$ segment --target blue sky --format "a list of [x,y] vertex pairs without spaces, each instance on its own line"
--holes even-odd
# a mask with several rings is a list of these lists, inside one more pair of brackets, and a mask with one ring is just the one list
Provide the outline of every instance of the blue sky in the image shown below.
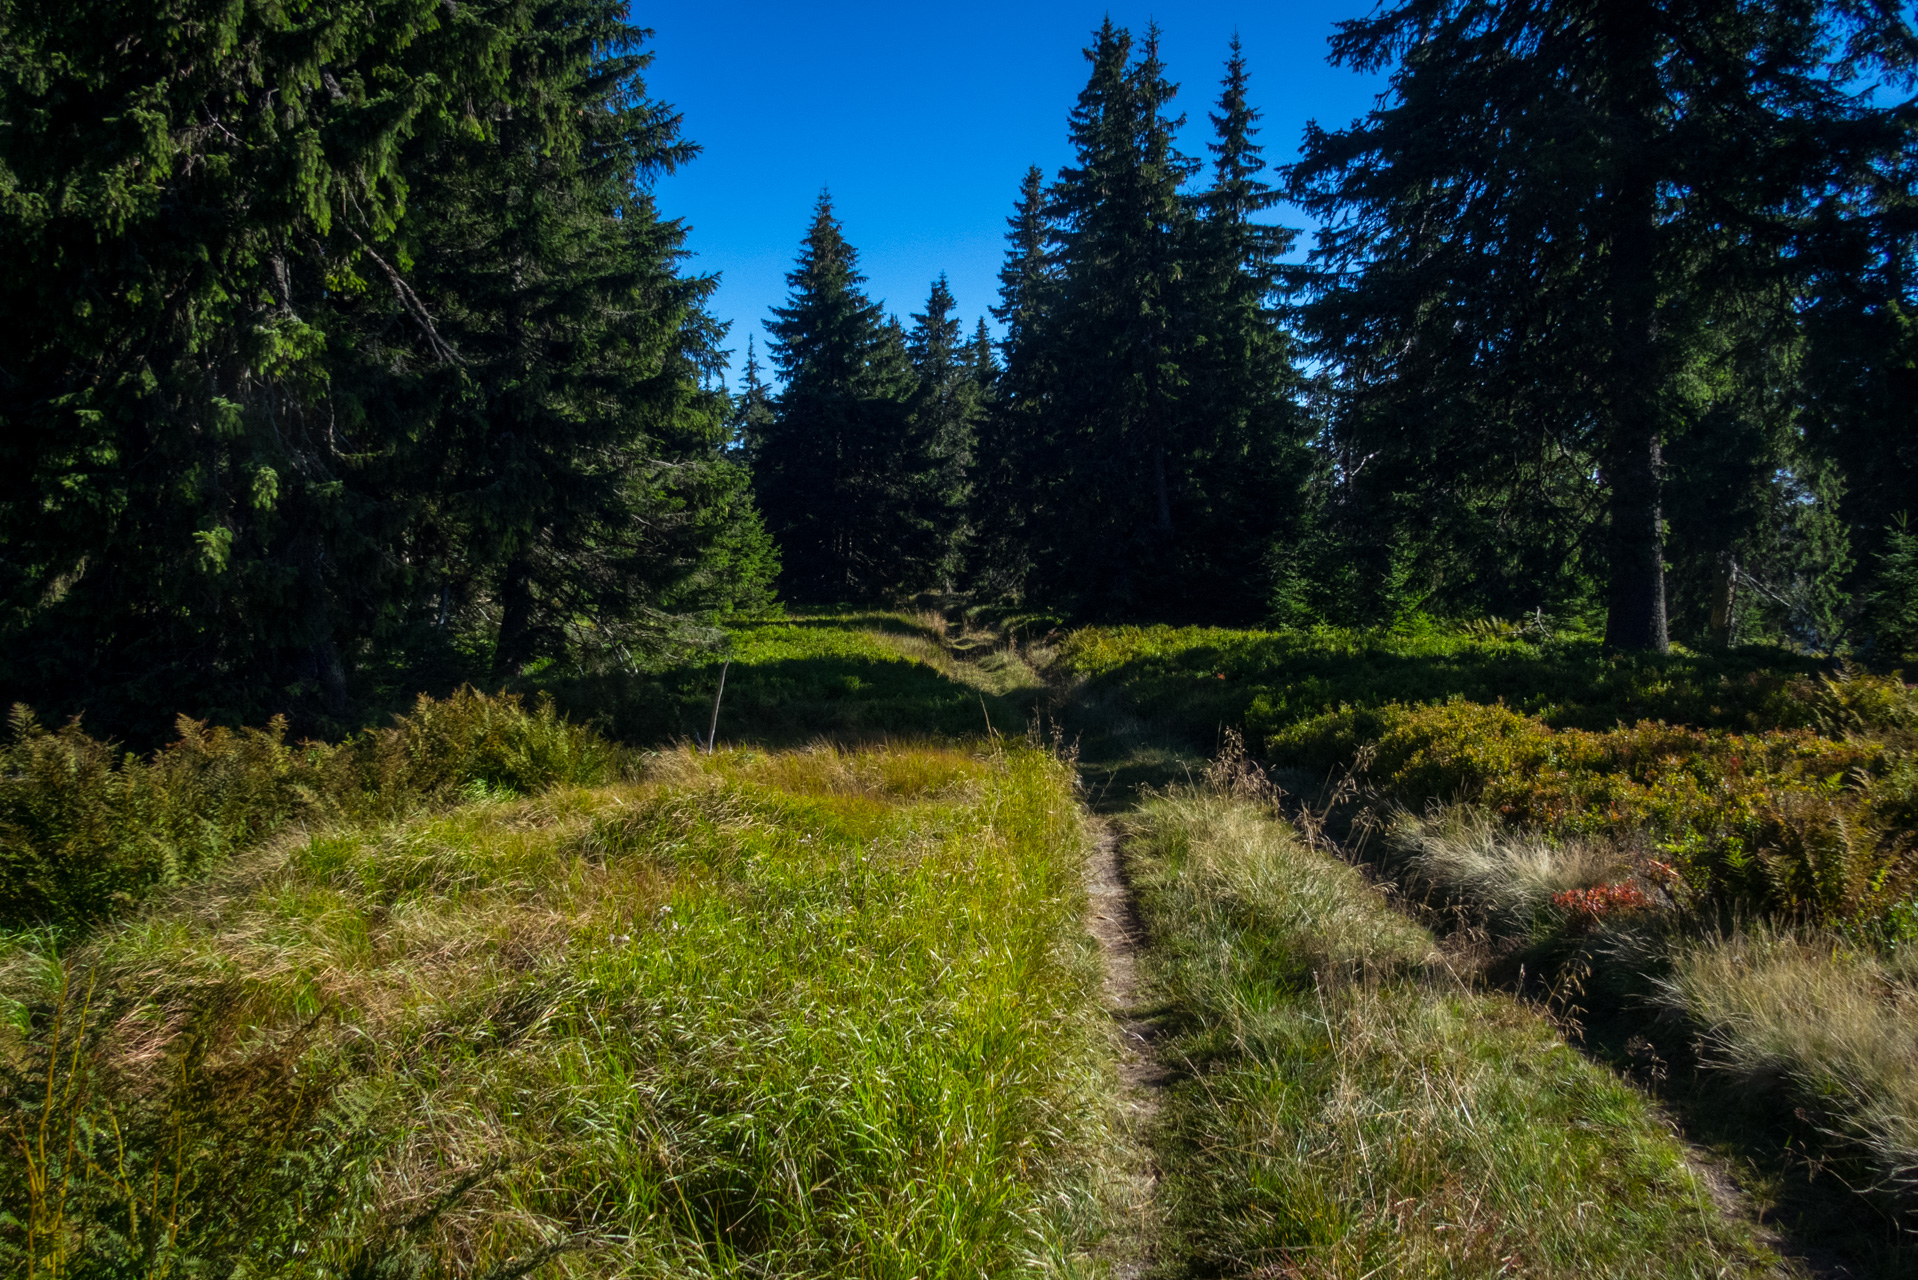
[[[1106,12],[1137,35],[1154,16],[1163,28],[1162,49],[1188,119],[1185,150],[1202,155],[1228,43],[1236,28],[1244,44],[1269,162],[1292,159],[1307,119],[1338,126],[1367,110],[1384,81],[1325,64],[1326,42],[1335,21],[1368,12],[1367,2],[1116,4],[996,0],[962,6],[903,3],[747,3],[633,8],[633,21],[655,30],[651,91],[683,112],[685,133],[705,149],[693,164],[657,184],[661,212],[689,223],[692,270],[722,275],[713,310],[733,326],[727,341],[739,369],[750,332],[764,348],[763,321],[786,294],[785,281],[820,188],[828,187],[875,296],[903,319],[921,306],[933,277],[946,271],[967,327],[994,302],[1005,227],[1022,173],[1035,162],[1052,175],[1069,157],[1066,117],[1088,73],[1081,51]],[[1302,226],[1299,214],[1281,210],[1279,220]]]

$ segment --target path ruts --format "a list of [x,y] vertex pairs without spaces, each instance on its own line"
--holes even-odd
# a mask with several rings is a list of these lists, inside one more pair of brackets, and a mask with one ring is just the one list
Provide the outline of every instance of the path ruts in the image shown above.
[[1094,819],[1095,842],[1087,866],[1088,930],[1100,946],[1104,968],[1102,1003],[1118,1029],[1120,1042],[1118,1116],[1121,1139],[1130,1150],[1124,1186],[1120,1188],[1124,1222],[1111,1241],[1112,1280],[1134,1280],[1144,1274],[1156,1222],[1155,1199],[1157,1176],[1146,1153],[1148,1131],[1159,1107],[1158,1093],[1167,1075],[1152,1047],[1153,1029],[1140,1013],[1142,979],[1138,970],[1145,937],[1127,878],[1119,838],[1109,825]]

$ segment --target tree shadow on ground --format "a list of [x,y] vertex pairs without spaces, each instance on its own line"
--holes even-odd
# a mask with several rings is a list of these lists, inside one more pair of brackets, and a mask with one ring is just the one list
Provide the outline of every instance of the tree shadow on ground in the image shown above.
[[779,620],[777,625],[803,628],[879,632],[895,635],[939,639],[939,633],[932,628],[900,615],[878,612],[847,612],[849,613],[794,617]]
[[1558,642],[1540,649],[1522,645],[1478,645],[1445,654],[1393,653],[1391,637],[1329,649],[1309,637],[1272,632],[1230,644],[1201,644],[1127,661],[1093,678],[1085,694],[1122,703],[1132,712],[1192,741],[1209,740],[1224,726],[1242,728],[1254,750],[1288,727],[1337,708],[1464,700],[1505,706],[1540,717],[1554,728],[1606,729],[1647,719],[1694,727],[1746,731],[1796,724],[1804,709],[1783,695],[1789,681],[1821,669],[1818,660],[1776,649],[1753,648],[1721,653],[1607,655],[1595,642]]
[[[894,739],[979,737],[989,732],[1023,737],[1032,718],[1034,697],[998,697],[953,680],[922,663],[834,655],[734,664],[727,669],[718,718],[718,742],[781,748],[822,740],[848,744]],[[596,724],[617,739],[640,747],[703,737],[708,731],[722,663],[710,661],[654,676],[616,675],[579,678],[553,690],[556,701],[570,717]]]
[[1898,1222],[1896,1205],[1862,1191],[1870,1181],[1870,1173],[1835,1150],[1829,1138],[1774,1093],[1742,1093],[1698,1066],[1680,1027],[1648,1024],[1641,1011],[1601,1000],[1570,1029],[1567,1042],[1654,1095],[1683,1139],[1706,1155],[1715,1175],[1728,1179],[1747,1200],[1760,1208],[1760,1223],[1775,1236],[1778,1248],[1821,1280],[1907,1280],[1918,1275],[1918,1240]]

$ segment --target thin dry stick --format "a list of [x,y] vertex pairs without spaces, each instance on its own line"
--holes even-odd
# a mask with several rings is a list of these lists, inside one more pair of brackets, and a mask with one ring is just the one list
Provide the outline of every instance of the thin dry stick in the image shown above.
[[728,658],[723,664],[719,684],[715,695],[708,735],[705,740],[706,754],[711,755],[714,749],[718,717],[730,661]]

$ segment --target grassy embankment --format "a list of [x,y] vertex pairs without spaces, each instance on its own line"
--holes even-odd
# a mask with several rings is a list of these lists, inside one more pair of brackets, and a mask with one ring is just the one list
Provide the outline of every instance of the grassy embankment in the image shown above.
[[1290,786],[1310,796],[1330,777],[1349,776],[1356,788],[1333,823],[1450,934],[1456,961],[1551,998],[1560,1012],[1593,1023],[1587,1045],[1662,1087],[1705,1137],[1721,1144],[1779,1216],[1894,1269],[1908,1262],[1908,1218],[1918,1204],[1918,1048],[1908,1019],[1918,1000],[1910,969],[1918,887],[1918,697],[1894,676],[1810,677],[1795,657],[1757,653],[1612,659],[1585,642],[1555,642],[1492,627],[1449,634],[1256,633],[1163,628],[1087,630],[1065,638],[1054,664],[1084,683],[1091,703],[1175,725],[1191,737],[1240,726]]
[[213,876],[66,950],[16,945],[0,965],[9,1014],[0,1036],[7,1160],[0,1163],[0,1243],[11,1275],[224,1273],[242,1259],[246,1275],[523,1274],[836,1274],[926,1276],[1072,1268],[1094,1236],[1107,1030],[1092,1011],[1095,968],[1079,927],[1082,833],[1068,773],[1047,755],[1023,749],[896,747],[653,756],[631,780],[280,841],[226,862]]
[[[1129,1176],[1124,1135],[1109,1132],[1109,1048],[1077,919],[1080,834],[1064,771],[1042,754],[966,745],[644,757],[523,706],[474,699],[419,706],[411,725],[336,748],[285,748],[269,735],[199,735],[147,764],[33,736],[44,763],[85,758],[87,786],[61,792],[57,766],[9,799],[14,821],[47,794],[86,865],[134,867],[133,887],[57,931],[17,936],[0,960],[11,1013],[4,1049],[7,1130],[25,1159],[4,1186],[14,1247],[45,1275],[150,1257],[160,1274],[243,1255],[254,1273],[401,1274],[421,1265],[473,1272],[919,1274],[1096,1268],[1102,1180]],[[1181,1051],[1218,1069],[1178,1087],[1166,1154],[1174,1229],[1158,1253],[1167,1271],[1254,1255],[1349,1260],[1384,1247],[1379,1205],[1425,1234],[1402,1264],[1486,1263],[1491,1240],[1559,1266],[1664,1242],[1686,1260],[1747,1257],[1749,1240],[1719,1225],[1645,1132],[1642,1106],[1600,1088],[1519,1005],[1435,987],[1426,938],[1387,963],[1410,1020],[1336,1076],[1338,1096],[1390,1095],[1414,1060],[1499,1132],[1537,1129],[1543,1154],[1494,1184],[1428,1179],[1471,1148],[1455,1123],[1326,1131],[1323,1156],[1367,1178],[1322,1186],[1315,1210],[1262,1164],[1237,1165],[1211,1140],[1262,1115],[1223,1083],[1311,1100],[1327,1087],[1316,1050],[1234,1058],[1249,998],[1278,1011],[1314,944],[1269,922],[1243,927],[1244,887],[1215,859],[1150,891],[1168,994],[1186,1008]],[[1013,654],[942,635],[935,619],[884,615],[776,622],[736,632],[720,739],[855,741],[1020,725],[1036,684]],[[615,723],[642,714],[703,732],[717,663],[565,692]],[[1544,1226],[1510,1207],[1531,1183],[1541,1206],[1584,1176],[1639,1225],[1601,1231]],[[1212,1240],[1192,1227],[1228,1199],[1238,1226],[1275,1212],[1275,1193],[1305,1232]],[[1239,949],[1229,998],[1187,961]],[[1476,1195],[1490,1208],[1459,1238],[1446,1216]],[[1385,998],[1366,966],[1340,998]],[[1359,1250],[1313,1250],[1336,1222]],[[1588,1123],[1624,1124],[1622,1135],[1574,1141]],[[1470,1095],[1515,1071],[1526,1087]],[[1368,1163],[1390,1137],[1398,1165]]]
[[1180,1067],[1167,1091],[1157,1147],[1167,1221],[1159,1271],[1166,1275],[1340,1276],[1718,1276],[1768,1273],[1774,1260],[1746,1224],[1723,1213],[1645,1098],[1567,1046],[1539,1013],[1509,996],[1477,989],[1445,964],[1428,932],[1386,904],[1350,866],[1308,848],[1261,803],[1202,788],[1181,788],[1149,798],[1125,823],[1144,920],[1152,936],[1151,993],[1166,1009],[1159,1053]]

